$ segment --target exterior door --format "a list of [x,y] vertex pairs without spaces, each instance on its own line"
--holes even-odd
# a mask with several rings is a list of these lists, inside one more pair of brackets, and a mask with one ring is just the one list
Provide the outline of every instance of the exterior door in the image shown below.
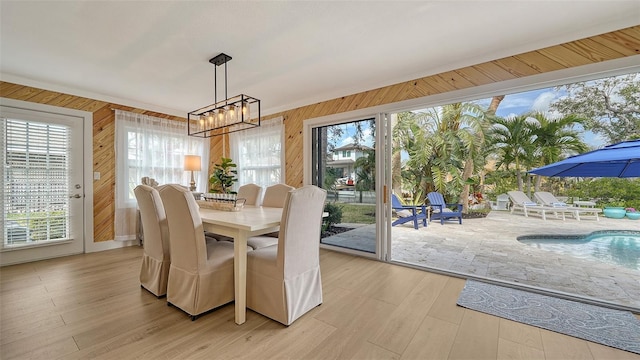
[[0,230],[3,240],[0,246],[0,263],[4,265],[80,253],[84,252],[84,220],[83,119],[73,116],[32,110],[2,105],[0,109],[1,146],[2,210],[0,217]]
[[[378,246],[376,235],[377,230],[376,157],[376,117],[365,117],[354,119],[332,121],[311,125],[310,132],[311,177],[309,183],[327,189],[327,205],[326,210],[330,215],[325,220],[337,226],[328,226],[323,232],[324,236],[319,243],[324,246],[349,252],[355,252],[369,256],[377,256]],[[341,214],[336,219],[335,214]]]

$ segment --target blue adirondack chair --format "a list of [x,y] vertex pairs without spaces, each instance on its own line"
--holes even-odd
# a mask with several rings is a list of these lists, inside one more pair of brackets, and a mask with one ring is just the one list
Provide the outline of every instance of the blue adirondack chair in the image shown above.
[[458,219],[459,224],[462,224],[462,204],[449,203],[445,203],[443,195],[437,192],[430,192],[427,197],[432,208],[431,217],[431,221],[439,219],[443,226],[445,221]]
[[[412,221],[415,229],[418,229],[418,221],[421,220],[423,224],[426,228],[427,224],[427,214],[426,205],[418,206],[404,205],[401,203],[395,194],[392,194],[391,201],[392,199],[392,209],[396,211],[396,214],[399,218],[393,222],[392,221],[392,226],[394,226]],[[421,212],[417,211],[419,207],[421,208]]]

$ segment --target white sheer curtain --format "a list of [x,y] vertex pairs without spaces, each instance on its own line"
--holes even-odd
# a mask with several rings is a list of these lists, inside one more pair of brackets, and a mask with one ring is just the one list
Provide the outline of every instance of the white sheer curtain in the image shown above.
[[231,157],[238,166],[238,182],[235,187],[245,184],[254,183],[264,188],[284,181],[284,135],[283,118],[279,117],[274,119],[262,122],[260,127],[236,132],[230,134],[230,143]]
[[136,209],[137,205],[133,190],[141,181],[142,177],[154,178],[159,184],[177,183],[189,186],[191,172],[184,170],[184,157],[189,154],[201,156],[202,166],[202,171],[195,172],[197,191],[206,192],[208,181],[207,169],[209,161],[209,140],[187,136],[186,122],[174,121],[115,109],[116,125],[116,131],[115,152],[116,156],[115,219],[115,240],[135,240]]

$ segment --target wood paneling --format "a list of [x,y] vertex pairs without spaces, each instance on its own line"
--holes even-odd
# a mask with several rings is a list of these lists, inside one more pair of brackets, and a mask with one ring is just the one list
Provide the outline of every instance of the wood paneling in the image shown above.
[[[266,119],[283,115],[285,129],[285,165],[286,183],[293,186],[301,186],[303,181],[303,122],[308,119],[438,94],[445,92],[473,87],[552,71],[640,54],[640,25],[596,36],[487,62],[388,86],[309,105],[270,115]],[[181,121],[186,119],[168,115],[75,96],[6,82],[0,82],[0,96],[9,98],[89,111],[94,113],[94,137],[93,141],[94,171],[101,172],[101,179],[94,182],[94,241],[112,240],[114,235],[113,225],[115,178],[115,157],[114,144],[115,138],[114,113],[110,108],[117,108],[134,112]],[[209,173],[213,164],[219,162],[222,155],[230,156],[228,137],[211,137]]]

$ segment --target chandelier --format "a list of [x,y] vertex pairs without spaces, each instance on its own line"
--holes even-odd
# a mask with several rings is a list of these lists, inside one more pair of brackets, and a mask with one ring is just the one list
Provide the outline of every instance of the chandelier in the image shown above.
[[[209,62],[215,65],[214,72],[214,104],[212,104],[188,113],[188,135],[192,136],[205,138],[227,134],[233,132],[244,130],[260,126],[260,100],[243,94],[228,98],[227,93],[227,62],[232,59],[229,55],[222,53],[209,60]],[[217,102],[217,67],[224,64],[224,80],[225,100]]]

